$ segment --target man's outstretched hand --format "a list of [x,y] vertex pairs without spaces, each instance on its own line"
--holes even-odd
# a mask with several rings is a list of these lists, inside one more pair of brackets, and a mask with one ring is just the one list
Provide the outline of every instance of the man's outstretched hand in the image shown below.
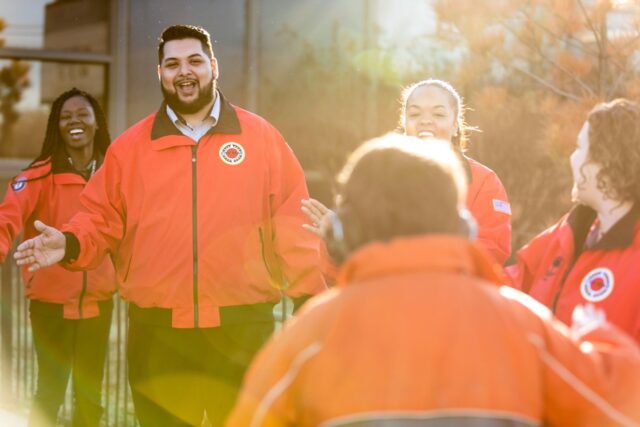
[[62,260],[65,254],[65,250],[66,238],[63,233],[55,228],[46,225],[42,222],[37,220],[34,223],[35,228],[42,233],[37,236],[23,242],[16,249],[14,256],[18,265],[28,265],[28,272],[34,272],[40,269],[57,263]]

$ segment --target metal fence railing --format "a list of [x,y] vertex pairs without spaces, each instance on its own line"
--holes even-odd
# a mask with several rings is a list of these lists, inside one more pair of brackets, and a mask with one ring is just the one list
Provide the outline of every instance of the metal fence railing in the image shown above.
[[[0,403],[2,407],[15,413],[28,414],[31,399],[35,391],[37,366],[33,345],[28,312],[28,303],[24,296],[21,276],[19,269],[12,261],[13,256],[9,255],[1,270],[0,299]],[[114,310],[105,370],[103,400],[105,412],[101,423],[106,427],[128,427],[136,425],[131,397],[126,376],[127,365],[126,360],[127,314],[126,303],[114,296]],[[66,398],[59,417],[60,426],[70,426],[73,401],[70,387],[68,387]]]

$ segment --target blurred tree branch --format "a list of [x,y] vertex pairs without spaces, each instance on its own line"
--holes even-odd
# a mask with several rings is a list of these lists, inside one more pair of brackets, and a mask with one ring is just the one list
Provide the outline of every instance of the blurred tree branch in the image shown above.
[[[30,68],[30,64],[21,60],[11,60],[9,64],[5,65],[0,68],[0,116],[2,116],[2,121],[0,127],[0,140],[6,143],[10,140],[13,127],[18,119],[19,116],[16,107],[22,98],[23,91],[30,86],[29,74]],[[4,19],[0,18],[0,33],[6,28],[6,23]],[[0,47],[4,46],[5,41],[4,37],[0,34]]]
[[571,179],[567,162],[568,155],[575,145],[576,135],[588,112],[596,102],[622,96],[637,98],[640,94],[640,6],[637,1],[626,5],[627,9],[617,9],[610,0],[589,1],[577,0],[436,0],[433,5],[438,21],[438,38],[461,57],[460,65],[447,76],[461,91],[468,103],[474,107],[467,120],[484,131],[474,136],[470,155],[497,171],[507,189],[513,206],[514,250],[558,219],[569,208]]

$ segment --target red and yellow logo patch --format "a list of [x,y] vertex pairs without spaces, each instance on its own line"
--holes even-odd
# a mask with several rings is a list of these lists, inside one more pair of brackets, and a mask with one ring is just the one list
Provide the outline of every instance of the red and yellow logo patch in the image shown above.
[[222,145],[219,152],[219,156],[224,163],[231,165],[237,165],[243,162],[245,155],[245,151],[243,147],[239,143],[235,142],[229,142]]

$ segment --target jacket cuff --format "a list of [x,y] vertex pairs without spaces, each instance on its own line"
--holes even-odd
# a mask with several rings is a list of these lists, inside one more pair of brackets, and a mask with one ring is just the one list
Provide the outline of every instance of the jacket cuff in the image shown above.
[[65,254],[60,263],[68,263],[74,261],[78,258],[80,251],[80,246],[79,241],[73,233],[69,232],[63,232],[65,238]]

